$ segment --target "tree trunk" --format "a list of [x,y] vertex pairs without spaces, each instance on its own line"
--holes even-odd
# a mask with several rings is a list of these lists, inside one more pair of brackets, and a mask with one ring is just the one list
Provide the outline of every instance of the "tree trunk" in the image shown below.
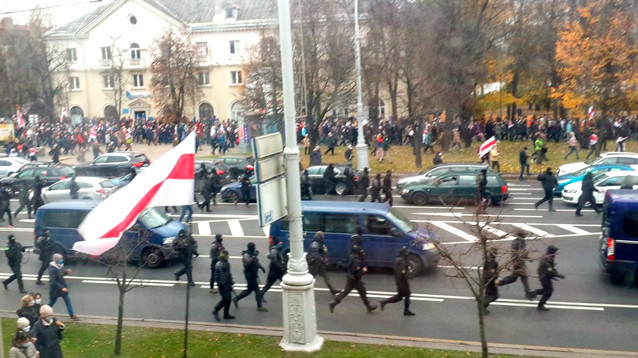
[[[119,295],[118,310],[117,325],[115,341],[114,355],[118,356],[121,355],[122,338],[124,309],[124,298],[126,291],[125,287],[119,287]],[[125,280],[120,284],[125,286]]]
[[489,358],[488,344],[486,334],[484,316],[484,306],[483,308],[484,302],[484,287],[481,287],[479,296],[477,300],[477,307],[479,315],[479,325],[481,345],[481,352],[483,358]]
[[424,117],[419,115],[418,120],[414,121],[416,125],[414,130],[415,132],[413,137],[414,145],[413,149],[415,158],[415,164],[417,168],[422,169],[422,155],[421,151],[423,139]]

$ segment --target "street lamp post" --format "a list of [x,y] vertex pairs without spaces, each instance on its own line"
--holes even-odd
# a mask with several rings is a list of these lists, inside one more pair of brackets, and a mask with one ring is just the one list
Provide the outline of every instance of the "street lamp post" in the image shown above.
[[357,93],[357,112],[358,134],[356,150],[357,154],[357,170],[362,171],[364,168],[369,167],[368,152],[368,148],[365,141],[363,122],[365,118],[363,111],[362,89],[361,78],[361,65],[360,42],[359,22],[358,5],[358,0],[354,0],[354,10],[355,32],[354,41],[355,53],[356,81]]
[[296,118],[294,96],[292,45],[290,17],[290,0],[278,0],[280,40],[282,69],[283,97],[285,132],[285,141],[284,156],[286,164],[286,176],[290,253],[287,269],[287,273],[283,278],[281,286],[283,291],[283,326],[284,334],[280,346],[287,351],[294,351],[313,352],[319,350],[323,343],[323,338],[317,334],[317,327],[314,291],[314,277],[309,273],[303,246],[303,233],[300,188],[299,153],[295,132],[295,122]]

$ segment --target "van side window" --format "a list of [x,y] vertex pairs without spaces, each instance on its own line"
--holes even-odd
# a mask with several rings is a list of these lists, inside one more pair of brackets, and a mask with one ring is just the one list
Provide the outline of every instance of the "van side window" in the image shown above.
[[78,211],[48,211],[44,216],[42,223],[42,227],[57,228],[78,228],[81,223],[89,212],[89,211],[82,212]]
[[344,233],[354,233],[356,227],[359,223],[359,215],[325,215],[325,232]]
[[638,237],[638,211],[627,211],[624,216],[623,221],[624,230],[627,235],[633,238]]
[[390,235],[390,231],[394,226],[388,222],[385,218],[377,216],[366,216],[366,229],[368,234],[375,235]]
[[306,231],[316,232],[317,231],[325,231],[325,214],[308,213],[303,215],[303,230]]

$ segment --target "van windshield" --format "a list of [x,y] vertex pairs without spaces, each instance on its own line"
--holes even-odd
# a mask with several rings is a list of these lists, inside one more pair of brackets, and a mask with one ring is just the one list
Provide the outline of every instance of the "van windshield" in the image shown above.
[[397,225],[402,231],[407,232],[413,231],[415,225],[407,218],[402,214],[398,212],[393,209],[391,209],[388,213],[387,215],[395,225]]
[[164,225],[170,221],[169,217],[163,213],[159,211],[154,208],[147,208],[140,214],[139,220],[144,226],[150,229],[160,227]]

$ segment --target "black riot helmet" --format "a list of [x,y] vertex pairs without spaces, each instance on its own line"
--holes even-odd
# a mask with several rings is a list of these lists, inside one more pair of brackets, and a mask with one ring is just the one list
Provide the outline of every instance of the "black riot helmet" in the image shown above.
[[255,251],[256,247],[255,243],[251,242],[250,241],[247,245],[247,248],[248,252],[253,253]]

